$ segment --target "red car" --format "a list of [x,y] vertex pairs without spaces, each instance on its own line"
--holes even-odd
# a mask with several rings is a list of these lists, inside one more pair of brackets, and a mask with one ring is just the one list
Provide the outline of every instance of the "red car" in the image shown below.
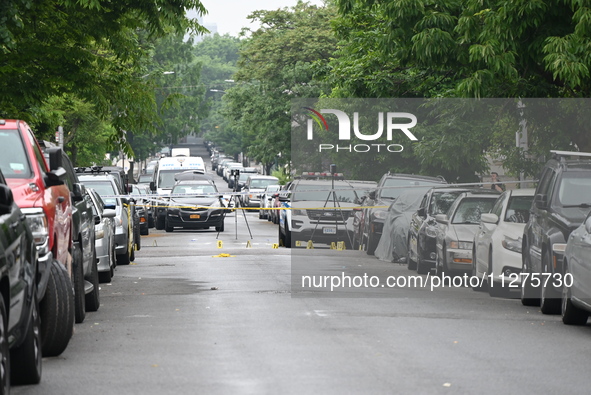
[[24,214],[34,236],[39,258],[39,263],[37,279],[38,283],[38,298],[40,309],[42,348],[43,356],[53,356],[61,354],[66,347],[73,333],[74,311],[74,297],[71,279],[72,269],[71,251],[72,247],[72,207],[70,193],[64,179],[66,173],[63,168],[50,171],[40,146],[29,126],[24,121],[0,119],[0,167],[12,192],[16,203]]

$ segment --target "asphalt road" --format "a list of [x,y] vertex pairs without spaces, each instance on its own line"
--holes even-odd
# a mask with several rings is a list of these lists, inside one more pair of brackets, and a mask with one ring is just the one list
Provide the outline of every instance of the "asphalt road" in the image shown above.
[[[295,287],[303,274],[363,276],[366,272],[383,280],[388,276],[407,276],[410,272],[402,265],[382,262],[359,251],[302,250],[274,249],[272,244],[277,242],[277,227],[250,212],[246,214],[253,236],[251,240],[243,214],[226,218],[226,231],[219,235],[223,248],[218,248],[215,231],[177,231],[170,234],[152,229],[150,236],[144,236],[133,265],[119,266],[111,284],[101,284],[101,306],[98,312],[88,314],[85,323],[77,324],[70,345],[60,357],[44,359],[42,383],[36,386],[13,387],[14,394],[370,394],[492,394],[589,393],[589,363],[591,359],[591,326],[569,327],[562,324],[559,316],[543,316],[537,308],[525,308],[518,300],[494,298],[467,288],[349,288],[337,292],[319,291]],[[215,257],[222,253],[232,256]]]

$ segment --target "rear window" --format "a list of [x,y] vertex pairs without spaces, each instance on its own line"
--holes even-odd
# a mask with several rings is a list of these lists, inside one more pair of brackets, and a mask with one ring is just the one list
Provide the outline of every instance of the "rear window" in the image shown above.
[[277,179],[252,179],[250,184],[250,188],[263,189],[265,189],[268,185],[272,185],[277,183]]
[[432,215],[442,214],[446,214],[455,200],[460,195],[461,191],[454,192],[434,192],[430,203],[429,212]]
[[88,187],[93,188],[101,197],[106,205],[117,205],[117,198],[111,197],[105,197],[110,196],[117,195],[116,191],[113,184],[109,181],[101,181],[97,180],[95,181],[83,181],[83,184]]
[[591,172],[575,171],[570,171],[568,172],[564,172],[558,190],[556,202],[559,206],[568,207],[570,206],[575,207],[585,204],[591,204]]
[[321,201],[332,202],[336,199],[337,202],[355,203],[357,195],[353,189],[348,185],[342,185],[335,184],[335,194],[331,193],[332,186],[327,184],[323,185],[307,184],[303,185],[299,183],[297,187],[300,191],[294,191],[293,198],[294,201]]
[[32,178],[32,171],[29,163],[28,158],[20,133],[16,130],[2,130],[0,133],[0,167],[6,179],[7,178]]

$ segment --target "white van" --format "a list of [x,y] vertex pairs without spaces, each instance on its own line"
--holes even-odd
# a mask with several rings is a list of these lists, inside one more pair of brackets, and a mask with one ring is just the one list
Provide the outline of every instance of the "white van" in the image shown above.
[[[159,160],[154,170],[153,180],[150,184],[151,190],[155,192],[159,197],[164,198],[169,195],[175,182],[175,174],[188,170],[195,170],[205,172],[205,165],[202,157],[179,156],[174,157],[164,157]],[[155,204],[156,222],[156,229],[164,229],[165,209],[163,204]]]
[[190,149],[188,148],[172,148],[171,153],[171,157],[183,156],[190,157]]

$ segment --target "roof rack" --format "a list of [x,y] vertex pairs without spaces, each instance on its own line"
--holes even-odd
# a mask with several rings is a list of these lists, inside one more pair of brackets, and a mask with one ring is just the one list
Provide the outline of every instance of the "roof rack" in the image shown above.
[[327,179],[344,180],[344,176],[343,173],[318,172],[303,172],[300,176],[295,178],[306,179]]
[[74,169],[76,173],[83,174],[96,174],[103,173],[107,174],[111,172],[111,170],[105,169],[103,171],[103,166],[92,166],[90,167],[75,167]]
[[565,157],[577,156],[580,157],[591,157],[591,153],[584,152],[570,151],[551,150],[550,152],[552,153],[552,157],[557,160],[563,160],[567,159]]

